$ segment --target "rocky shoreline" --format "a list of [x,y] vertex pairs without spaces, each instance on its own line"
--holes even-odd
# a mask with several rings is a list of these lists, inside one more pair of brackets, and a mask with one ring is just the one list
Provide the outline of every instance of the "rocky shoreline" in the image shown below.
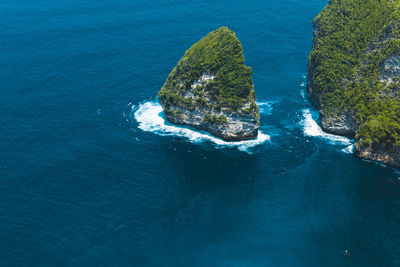
[[[392,152],[388,152],[384,147],[375,146],[377,147],[365,147],[361,146],[359,141],[355,138],[354,145],[354,152],[356,156],[363,159],[375,161],[383,163],[391,167],[400,168],[400,150],[396,150]],[[348,114],[344,114],[337,119],[328,118],[323,116],[324,110],[319,110],[321,117],[321,126],[322,130],[326,132],[331,134],[343,136],[351,138],[355,137],[358,126],[352,116]]]
[[[245,115],[238,113],[232,113],[224,111],[217,112],[204,109],[187,110],[177,106],[170,106],[169,108],[179,113],[179,116],[169,113],[165,113],[166,118],[171,122],[178,125],[185,125],[193,127],[197,129],[206,131],[219,138],[223,139],[225,141],[237,141],[248,140],[257,138],[258,132],[258,125],[259,121],[253,115]],[[223,123],[214,123],[204,119],[208,116],[216,118],[224,117],[227,121]]]
[[[380,162],[392,167],[400,168],[400,150],[398,146],[384,143],[375,137],[370,137],[369,141],[365,142],[367,139],[360,130],[365,122],[365,116],[354,103],[353,105],[346,104],[342,105],[342,108],[337,108],[340,104],[333,105],[334,101],[330,102],[329,97],[341,97],[340,94],[346,94],[347,90],[370,75],[368,71],[376,67],[367,61],[368,55],[371,59],[374,53],[380,53],[382,58],[386,50],[381,51],[380,49],[396,38],[393,30],[395,27],[391,24],[378,31],[376,37],[373,37],[365,47],[360,47],[365,51],[358,57],[365,57],[355,67],[357,70],[355,74],[347,73],[340,80],[336,81],[336,92],[330,89],[323,88],[331,83],[330,78],[325,78],[324,73],[320,71],[338,68],[339,65],[332,64],[332,59],[321,53],[328,42],[323,40],[329,39],[326,34],[331,30],[325,29],[334,21],[338,20],[336,10],[340,10],[344,14],[350,14],[350,11],[344,11],[348,8],[346,0],[341,3],[337,2],[329,3],[313,22],[313,46],[311,51],[307,69],[307,90],[312,103],[316,106],[320,114],[321,127],[323,131],[332,134],[354,138],[354,152],[356,156],[368,160]],[[381,83],[382,92],[377,95],[376,98],[389,99],[395,99],[399,97],[398,82],[400,78],[400,57],[389,53],[383,57],[384,59],[375,73],[375,78],[370,78],[371,82]],[[379,123],[377,114],[367,115]],[[337,53],[344,53],[340,48],[342,45],[339,40]],[[387,136],[394,135],[391,131]],[[319,67],[324,64],[329,67]],[[384,131],[390,131],[383,126]],[[359,97],[357,94],[352,97]],[[352,101],[348,99],[344,101]]]

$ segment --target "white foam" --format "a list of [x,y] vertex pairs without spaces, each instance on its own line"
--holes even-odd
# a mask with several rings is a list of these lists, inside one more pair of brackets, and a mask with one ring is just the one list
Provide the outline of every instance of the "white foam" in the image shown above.
[[310,109],[304,109],[303,112],[303,119],[301,123],[303,127],[304,134],[308,136],[318,137],[327,141],[331,144],[338,145],[342,145],[347,146],[341,150],[342,152],[349,153],[353,153],[353,144],[352,139],[345,137],[331,134],[324,132],[313,117],[312,115],[313,115]]
[[276,101],[268,101],[266,102],[257,102],[257,104],[259,108],[260,113],[268,115],[270,115],[273,109],[272,106],[275,102]]
[[[302,111],[303,119],[301,123],[303,127],[304,134],[308,136],[318,137],[325,140],[329,143],[335,145],[346,146],[339,151],[341,151],[348,154],[353,153],[354,149],[353,140],[349,138],[341,136],[331,134],[324,132],[317,122],[314,118],[318,118],[318,111],[312,111],[309,109],[305,109]],[[304,101],[308,103],[309,101],[306,95],[306,89],[301,89],[300,93]],[[307,83],[305,82],[300,83],[300,87],[305,88]],[[302,79],[306,79],[306,75],[304,75]]]
[[304,101],[307,101],[306,97],[305,90],[301,90],[300,93]]
[[352,144],[340,150],[343,152],[348,154],[352,154],[354,151],[354,145]]
[[187,138],[190,142],[197,143],[202,143],[208,141],[214,143],[218,147],[235,147],[242,151],[251,153],[250,148],[260,145],[270,140],[270,136],[259,131],[258,134],[257,139],[244,141],[231,142],[227,142],[215,137],[210,134],[200,131],[195,130],[182,126],[173,125],[167,122],[166,121],[163,116],[163,110],[160,104],[156,101],[149,101],[139,105],[139,106],[134,112],[134,117],[139,124],[139,128],[145,131],[151,132],[163,136],[177,136]]

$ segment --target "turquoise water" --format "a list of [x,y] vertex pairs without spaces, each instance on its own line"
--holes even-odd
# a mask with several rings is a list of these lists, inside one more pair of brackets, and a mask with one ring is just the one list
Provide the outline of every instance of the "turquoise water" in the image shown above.
[[[1,84],[0,117],[0,265],[7,266],[259,266],[400,266],[400,173],[392,169],[356,158],[352,152],[352,140],[325,134],[318,126],[318,115],[310,104],[304,87],[308,54],[311,47],[311,21],[327,2],[321,0],[257,1],[129,1],[115,0],[58,2],[42,0],[0,3]],[[206,34],[221,26],[229,26],[242,42],[247,64],[253,68],[253,78],[261,113],[261,134],[256,141],[228,144],[207,134],[167,124],[155,97],[169,73],[187,48]],[[343,255],[347,248],[352,257]]]

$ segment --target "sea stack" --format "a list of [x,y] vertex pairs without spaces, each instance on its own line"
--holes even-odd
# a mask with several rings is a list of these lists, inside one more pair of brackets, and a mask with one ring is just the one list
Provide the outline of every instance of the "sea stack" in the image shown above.
[[355,138],[355,153],[362,158],[379,161],[392,166],[400,167],[400,18],[399,1],[385,0],[331,0],[321,13],[314,19],[313,44],[309,59],[307,81],[308,91],[312,100],[320,112],[322,129],[333,134],[343,135]]
[[226,27],[222,27],[208,34],[189,49],[169,75],[165,83],[158,94],[160,102],[163,108],[167,120],[174,124],[190,126],[207,132],[226,141],[235,141],[253,139],[257,137],[260,117],[251,75],[252,69],[244,65],[244,58],[242,45],[234,33]]

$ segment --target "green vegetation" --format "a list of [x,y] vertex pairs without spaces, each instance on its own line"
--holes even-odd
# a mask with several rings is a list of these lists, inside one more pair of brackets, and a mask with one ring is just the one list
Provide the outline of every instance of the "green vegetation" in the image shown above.
[[352,113],[359,127],[356,136],[362,146],[369,146],[378,145],[387,149],[392,149],[400,146],[400,99],[399,95],[400,85],[397,80],[389,84],[381,81],[381,73],[385,60],[391,56],[400,54],[400,21],[399,0],[331,0],[327,6],[314,20],[317,32],[309,60],[309,92],[313,95],[321,95],[320,104],[327,116],[334,117],[345,111]]
[[228,120],[226,116],[222,115],[217,117],[218,116],[214,116],[208,113],[207,113],[203,120],[205,122],[209,122],[213,124],[223,124],[228,123]]
[[[221,110],[221,108],[235,112],[245,103],[251,101],[256,107],[255,96],[251,77],[252,73],[252,69],[244,65],[244,59],[242,45],[233,32],[226,27],[222,27],[210,33],[194,45],[189,49],[171,72],[162,88],[158,93],[160,101],[165,108],[175,107],[179,107],[191,109],[198,108],[204,108],[216,110]],[[196,85],[192,87],[204,74],[211,74],[213,78]],[[190,97],[185,96],[189,92],[194,95]]]
[[243,108],[241,111],[241,113],[245,114],[249,114],[254,113],[256,117],[258,114],[258,107],[256,103],[255,102],[251,102],[250,107],[246,108]]
[[178,110],[169,109],[165,109],[164,111],[166,115],[169,115],[177,118],[181,118],[182,116],[181,112]]

